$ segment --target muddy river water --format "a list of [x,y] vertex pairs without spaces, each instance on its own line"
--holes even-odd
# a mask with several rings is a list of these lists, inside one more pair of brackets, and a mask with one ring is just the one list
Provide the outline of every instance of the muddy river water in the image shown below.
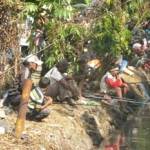
[[126,126],[126,130],[128,130],[128,133],[126,138],[126,142],[128,145],[128,149],[131,150],[150,150],[150,109],[146,109],[146,108],[142,110],[134,119],[134,121],[130,121],[129,126]]
[[[111,141],[109,138],[109,144],[105,144],[105,148],[102,149],[107,150],[150,150],[150,108],[147,104],[147,106],[139,109],[138,112],[135,113],[129,116],[127,120],[123,125],[122,129],[117,133],[117,131],[114,135],[114,133],[110,136],[112,136]],[[112,140],[113,138],[113,142]]]

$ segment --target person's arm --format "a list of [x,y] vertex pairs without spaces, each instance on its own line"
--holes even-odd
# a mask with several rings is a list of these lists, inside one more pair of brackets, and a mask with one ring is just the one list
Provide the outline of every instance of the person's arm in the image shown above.
[[64,78],[67,80],[73,80],[73,77],[69,75],[64,75]]
[[59,81],[62,86],[71,92],[73,96],[76,96],[77,91],[76,90],[73,86],[70,86],[72,85],[68,83],[67,80],[63,79]]
[[68,83],[67,84],[67,80],[64,78],[60,80],[59,83],[65,88],[69,90],[71,89]]
[[44,98],[46,101],[44,105],[42,105],[40,109],[42,110],[46,108],[50,105],[52,104],[53,100],[50,96],[44,96]]

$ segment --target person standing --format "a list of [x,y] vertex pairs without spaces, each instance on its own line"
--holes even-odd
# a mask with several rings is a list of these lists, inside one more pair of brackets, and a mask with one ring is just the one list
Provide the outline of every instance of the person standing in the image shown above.
[[[34,86],[39,83],[40,78],[39,78],[35,80],[34,81],[34,77],[37,77],[33,74],[35,73],[38,72],[36,73],[41,73],[41,70],[42,61],[40,61],[36,55],[31,55],[29,56],[25,59],[25,60],[27,64],[26,63],[27,70],[25,71],[29,70],[28,71],[24,79],[23,80],[22,89],[21,100],[19,108],[17,120],[16,119],[15,134],[16,138],[21,138],[22,134],[23,130],[24,131],[26,116],[28,108],[28,104],[30,96],[30,93],[34,84]],[[38,70],[39,68],[40,70]]]
[[26,79],[31,79],[34,85],[34,86],[38,85],[41,75],[42,70],[42,66],[43,62],[40,60],[39,59],[36,55],[30,54],[32,55],[27,56],[24,60],[23,64],[24,66],[22,70],[21,77],[22,82]]

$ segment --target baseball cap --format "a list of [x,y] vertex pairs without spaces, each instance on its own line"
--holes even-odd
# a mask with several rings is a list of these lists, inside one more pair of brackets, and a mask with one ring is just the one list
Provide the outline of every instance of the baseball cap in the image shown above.
[[33,63],[37,64],[38,65],[42,65],[44,63],[40,60],[39,59],[36,55],[30,54],[32,55],[27,56],[25,60],[30,63],[30,62]]
[[140,43],[137,43],[133,44],[132,48],[135,49],[137,49],[141,48],[142,45]]

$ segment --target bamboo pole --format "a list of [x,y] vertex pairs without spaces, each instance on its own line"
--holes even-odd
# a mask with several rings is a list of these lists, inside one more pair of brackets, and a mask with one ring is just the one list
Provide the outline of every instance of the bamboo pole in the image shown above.
[[28,79],[26,79],[24,83],[23,88],[22,94],[21,101],[20,105],[17,119],[15,129],[15,134],[16,138],[20,138],[23,131],[24,131],[26,116],[27,109],[28,103],[29,98],[31,89],[32,87],[32,80]]

